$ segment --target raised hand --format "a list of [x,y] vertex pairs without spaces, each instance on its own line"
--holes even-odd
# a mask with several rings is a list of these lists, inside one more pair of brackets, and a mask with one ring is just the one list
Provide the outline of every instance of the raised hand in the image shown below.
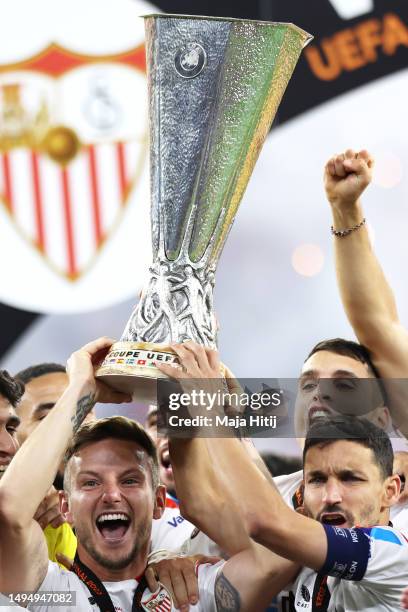
[[358,152],[348,148],[345,153],[333,156],[326,164],[324,174],[324,183],[327,197],[332,207],[345,212],[356,205],[359,198],[371,181],[374,161],[370,154],[365,149]]

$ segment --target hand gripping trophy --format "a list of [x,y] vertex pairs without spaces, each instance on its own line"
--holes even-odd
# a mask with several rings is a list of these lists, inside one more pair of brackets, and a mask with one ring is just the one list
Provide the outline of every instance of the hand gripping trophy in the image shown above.
[[169,344],[190,339],[209,347],[216,347],[217,326],[213,308],[213,292],[216,266],[253,168],[302,49],[312,37],[294,25],[256,21],[158,14],[145,17],[149,102],[151,182],[151,209],[153,260],[141,298],[130,318],[120,341],[114,344],[98,371],[97,376],[114,387],[134,393],[142,401],[151,401],[155,394],[157,379],[165,376],[154,366],[156,361],[173,362],[177,359]]

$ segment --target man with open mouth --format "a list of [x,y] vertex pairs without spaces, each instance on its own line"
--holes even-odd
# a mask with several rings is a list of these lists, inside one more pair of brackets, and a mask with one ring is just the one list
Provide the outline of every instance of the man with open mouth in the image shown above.
[[[170,450],[177,488],[189,518],[217,539],[219,530],[228,530],[228,521],[233,512],[240,516],[246,533],[257,542],[285,559],[301,566],[290,587],[294,609],[298,611],[326,610],[330,612],[387,611],[398,609],[402,592],[408,580],[408,540],[389,524],[390,509],[399,499],[401,479],[393,471],[393,452],[390,440],[385,432],[365,419],[342,416],[327,418],[321,416],[315,419],[307,434],[303,454],[303,469],[304,485],[302,513],[296,512],[286,504],[275,487],[271,485],[249,459],[241,444],[232,433],[230,438],[214,438],[171,439]],[[222,388],[219,359],[216,351],[189,342],[173,346],[183,369],[177,370],[163,364],[158,366],[162,372],[184,384],[185,379],[197,380],[213,394]],[[223,586],[231,599],[238,600],[234,586],[226,580]],[[275,580],[280,576],[279,558],[268,561],[274,569]],[[187,380],[185,391],[191,390],[191,380]],[[287,569],[283,563],[282,572]]]
[[[83,612],[134,612],[138,610],[152,610],[169,612],[175,610],[169,592],[162,586],[153,594],[147,587],[143,577],[149,551],[152,519],[160,517],[165,506],[165,487],[159,483],[157,458],[154,443],[141,426],[125,417],[113,417],[83,424],[86,417],[97,401],[112,403],[131,401],[131,397],[110,389],[94,377],[94,366],[107,352],[113,343],[111,339],[102,338],[87,345],[72,355],[67,365],[69,384],[55,406],[26,440],[0,482],[0,590],[18,604],[28,591],[28,608],[41,612],[79,610]],[[251,540],[242,528],[238,515],[233,514],[229,521],[229,547],[234,550],[231,559],[213,565],[203,564],[197,568],[199,601],[189,609],[208,612],[226,610],[229,596],[225,588],[226,581],[233,586],[239,598],[240,605],[229,609],[245,612],[261,611],[293,575],[297,567],[291,561],[279,560],[280,573],[275,581],[274,563],[265,563],[264,557],[276,558],[271,552],[259,547],[255,551]],[[77,554],[70,572],[49,561],[43,532],[33,517],[39,504],[53,480],[65,453],[64,491],[61,495],[61,512],[75,527],[78,541]],[[248,566],[252,568],[252,580],[247,582]]]

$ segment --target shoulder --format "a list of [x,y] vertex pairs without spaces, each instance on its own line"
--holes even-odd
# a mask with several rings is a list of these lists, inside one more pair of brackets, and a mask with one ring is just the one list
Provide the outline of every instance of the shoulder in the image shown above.
[[49,560],[48,565],[47,573],[43,582],[40,586],[39,590],[51,591],[56,590],[76,590],[77,587],[82,584],[75,573],[62,568],[55,562]]
[[287,504],[292,507],[293,506],[292,499],[298,489],[302,483],[303,479],[303,472],[304,471],[300,470],[291,474],[279,476],[273,478],[274,483],[277,488]]
[[185,540],[189,538],[194,529],[193,525],[181,516],[179,508],[166,508],[161,518],[153,520],[152,526],[151,545],[151,550],[163,549],[172,550],[177,549],[183,544]]
[[193,610],[209,612],[217,611],[219,612],[224,609],[220,604],[226,596],[226,591],[231,587],[234,592],[235,590],[224,577],[222,571],[225,561],[221,561],[213,565],[203,564],[198,566],[197,570],[199,593],[199,602]]
[[408,504],[405,502],[401,504],[397,504],[391,507],[391,511],[390,513],[392,522],[395,529],[401,532],[408,533]]

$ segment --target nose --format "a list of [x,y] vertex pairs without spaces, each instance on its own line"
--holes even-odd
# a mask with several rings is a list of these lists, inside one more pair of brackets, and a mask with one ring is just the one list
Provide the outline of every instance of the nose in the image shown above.
[[323,501],[326,505],[330,506],[338,504],[342,502],[342,498],[341,487],[340,482],[339,484],[335,478],[329,478],[325,484],[323,497]]
[[331,382],[326,379],[319,379],[316,387],[314,391],[314,395],[313,399],[316,401],[327,401],[331,399],[330,390],[330,383]]
[[111,482],[105,484],[103,492],[103,502],[109,504],[116,503],[120,502],[122,497],[119,485],[115,482]]
[[6,427],[0,427],[0,459],[11,459],[15,454],[18,448],[18,443],[16,439],[7,431]]

